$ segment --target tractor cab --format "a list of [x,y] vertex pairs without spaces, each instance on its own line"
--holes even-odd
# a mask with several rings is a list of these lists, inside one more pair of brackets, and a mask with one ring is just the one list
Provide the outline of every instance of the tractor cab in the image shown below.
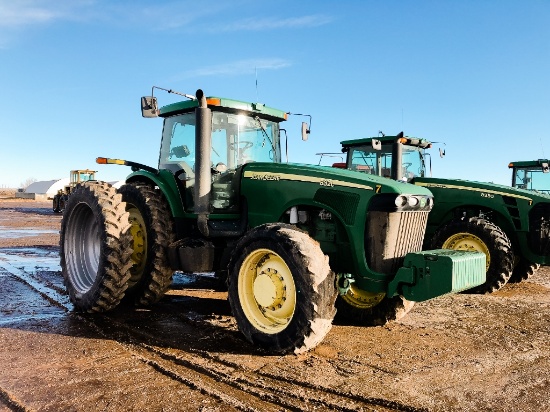
[[[342,146],[342,151],[347,154],[347,160],[344,168],[361,172],[394,179],[406,182],[410,182],[416,177],[424,177],[426,174],[426,158],[428,155],[424,150],[431,147],[431,143],[424,139],[404,136],[402,132],[396,136],[387,136],[383,135],[375,138],[371,138],[351,140],[341,142]],[[392,158],[401,157],[400,165],[392,164]],[[344,165],[334,164],[335,167],[341,167]]]
[[67,196],[71,191],[77,184],[89,181],[95,180],[95,175],[96,171],[86,169],[82,170],[70,170],[70,181],[69,185],[66,185],[64,189]]
[[[209,204],[213,212],[231,213],[239,210],[238,186],[241,179],[241,170],[243,165],[254,162],[281,163],[280,134],[279,123],[287,119],[287,113],[258,103],[250,103],[224,98],[203,96],[200,90],[200,96],[187,96],[189,100],[171,104],[156,110],[156,99],[148,96],[142,106],[143,117],[159,116],[164,118],[164,122],[158,169],[172,172],[177,179],[186,213],[196,211],[195,175],[201,175],[206,181],[210,175],[211,184]],[[197,112],[201,99],[206,99],[209,119],[198,121]],[[197,134],[202,132],[211,135],[204,139],[196,139]],[[199,158],[204,160],[200,167],[208,169],[198,173]]]
[[[284,119],[284,113],[280,113],[281,118],[277,119],[266,118],[259,112],[227,111],[228,107],[234,106],[241,102],[223,100],[223,106],[220,98],[208,98],[208,103],[212,110],[212,127],[209,152],[212,183],[211,205],[213,209],[229,211],[236,209],[237,205],[238,182],[240,181],[239,171],[242,165],[252,162],[281,163],[279,135],[279,121]],[[167,116],[165,117],[159,160],[159,169],[171,170],[184,185],[186,194],[185,205],[187,210],[194,210],[193,190],[195,179],[198,148],[195,143],[196,123],[195,110]],[[166,109],[165,113],[170,113],[172,109]]]
[[508,167],[512,169],[512,187],[540,192],[550,194],[550,172],[549,161],[546,159],[538,159],[540,160],[528,161],[518,161],[509,163]]

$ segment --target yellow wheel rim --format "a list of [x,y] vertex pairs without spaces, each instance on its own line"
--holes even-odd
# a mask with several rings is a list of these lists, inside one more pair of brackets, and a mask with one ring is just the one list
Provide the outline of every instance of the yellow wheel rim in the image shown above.
[[371,308],[379,304],[385,296],[385,293],[373,293],[357,288],[357,286],[352,283],[350,288],[346,294],[342,296],[343,300],[347,302],[351,306],[361,309],[366,309]]
[[145,222],[139,210],[131,204],[127,209],[129,213],[129,221],[131,225],[130,231],[133,239],[132,246],[133,244],[133,252],[131,258],[134,263],[134,265],[131,270],[132,275],[129,282],[135,283],[139,280],[144,270],[147,258],[147,234]]
[[490,253],[488,248],[485,242],[478,237],[470,233],[461,232],[451,236],[443,243],[442,248],[447,249],[459,250],[468,251],[474,251],[483,252],[486,256],[486,270],[488,270],[490,263]]
[[292,273],[283,259],[276,253],[267,249],[258,249],[248,255],[245,259],[239,271],[238,284],[238,294],[240,303],[245,316],[256,328],[268,334],[274,334],[286,329],[294,313],[296,305],[296,289]]

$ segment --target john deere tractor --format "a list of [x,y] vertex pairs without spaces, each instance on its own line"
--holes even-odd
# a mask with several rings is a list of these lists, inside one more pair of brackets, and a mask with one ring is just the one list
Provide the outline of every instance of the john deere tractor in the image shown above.
[[488,293],[498,290],[507,282],[525,280],[537,270],[540,264],[550,264],[550,196],[513,187],[483,182],[428,177],[426,150],[433,146],[428,140],[400,135],[394,136],[381,136],[363,139],[341,141],[343,152],[347,153],[346,165],[334,165],[371,175],[389,177],[396,181],[406,182],[430,189],[434,196],[434,207],[428,219],[424,248],[442,248],[458,250],[474,250],[483,252],[487,258],[487,281],[469,292]]
[[[338,295],[350,314],[375,323],[402,316],[415,302],[477,286],[485,281],[485,258],[484,254],[440,250],[420,252],[428,214],[434,203],[429,189],[352,171],[282,162],[280,123],[287,119],[288,113],[259,104],[217,97],[207,97],[198,89],[195,95],[181,94],[188,99],[159,108],[153,95],[142,98],[143,117],[160,117],[164,119],[158,167],[154,168],[127,160],[98,158],[98,163],[128,165],[133,171],[119,190],[100,182],[81,184],[72,192],[63,215],[60,241],[61,266],[67,290],[76,310],[90,312],[107,311],[116,307],[124,297],[144,306],[159,300],[170,286],[173,272],[214,272],[227,279],[228,299],[239,329],[249,341],[273,353],[302,352],[317,345],[330,329],[335,313],[335,302]],[[308,124],[302,123],[303,139],[308,135]]]
[[523,161],[511,162],[508,167],[512,169],[512,187],[530,190],[550,195],[550,162],[546,159],[538,159],[540,160],[528,161]]
[[76,185],[82,182],[91,181],[95,180],[95,175],[96,171],[86,169],[82,170],[74,170],[70,171],[70,180],[69,185],[67,185],[62,189],[58,190],[55,196],[54,194],[52,205],[53,212],[57,213],[61,213],[64,209],[69,196]]

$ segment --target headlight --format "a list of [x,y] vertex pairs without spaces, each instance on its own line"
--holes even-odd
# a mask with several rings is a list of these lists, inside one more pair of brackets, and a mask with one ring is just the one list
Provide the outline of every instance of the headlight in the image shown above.
[[408,205],[412,207],[414,207],[418,205],[419,203],[419,199],[417,197],[411,196],[408,199]]
[[407,204],[409,200],[407,195],[399,195],[401,196],[397,196],[395,200],[395,204],[397,207],[401,207],[406,205]]

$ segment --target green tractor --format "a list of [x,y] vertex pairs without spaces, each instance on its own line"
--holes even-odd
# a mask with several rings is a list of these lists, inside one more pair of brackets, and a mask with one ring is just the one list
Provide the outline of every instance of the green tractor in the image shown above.
[[[259,104],[208,96],[198,89],[195,96],[182,94],[188,99],[159,108],[153,95],[142,98],[142,116],[164,118],[158,167],[154,168],[127,160],[98,158],[97,163],[128,165],[133,171],[119,190],[100,182],[79,185],[68,200],[62,222],[60,245],[61,267],[68,293],[76,311],[101,312],[115,308],[124,297],[144,306],[158,301],[169,288],[174,270],[188,273],[213,272],[225,279],[229,303],[239,329],[250,342],[272,353],[299,353],[317,345],[329,331],[334,317],[337,297],[343,314],[372,323],[381,323],[402,316],[414,303],[477,286],[485,281],[485,258],[484,254],[439,250],[420,252],[433,197],[428,189],[351,171],[317,166],[284,163],[282,159],[280,123],[287,119],[288,113]],[[302,138],[306,139],[309,132],[307,123],[302,123]]]
[[52,206],[53,212],[58,213],[62,213],[65,207],[67,201],[70,195],[72,190],[79,184],[83,182],[95,180],[95,174],[97,171],[86,169],[80,170],[70,170],[70,178],[69,185],[67,185],[62,189],[58,190],[52,201]]
[[528,161],[523,161],[511,162],[508,167],[512,169],[512,187],[530,190],[550,195],[550,162],[546,159],[538,159],[540,160]]
[[434,207],[428,219],[424,248],[441,248],[459,250],[476,250],[484,253],[487,258],[487,279],[484,284],[469,290],[476,293],[490,293],[499,289],[510,280],[518,282],[526,279],[536,271],[540,264],[550,265],[550,198],[546,195],[513,187],[483,182],[428,177],[427,165],[430,155],[426,152],[433,144],[425,139],[404,136],[401,132],[398,136],[381,136],[363,139],[341,141],[343,152],[347,153],[345,165],[335,164],[335,166],[410,183],[430,189],[434,196]]

